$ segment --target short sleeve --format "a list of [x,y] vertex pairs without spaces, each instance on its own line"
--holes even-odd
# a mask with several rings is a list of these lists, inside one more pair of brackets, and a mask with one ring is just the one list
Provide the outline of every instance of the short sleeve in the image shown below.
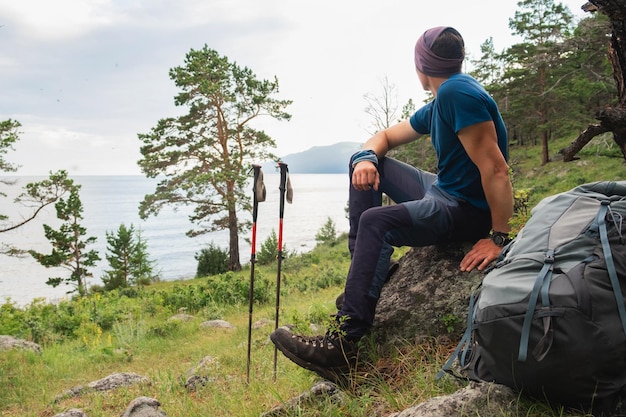
[[430,102],[418,110],[411,116],[409,120],[412,127],[417,133],[424,134],[428,134],[431,132],[432,110],[433,102]]

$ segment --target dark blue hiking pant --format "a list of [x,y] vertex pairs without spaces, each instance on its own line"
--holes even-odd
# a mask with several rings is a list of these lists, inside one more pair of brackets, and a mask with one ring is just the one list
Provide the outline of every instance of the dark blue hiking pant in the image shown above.
[[[349,215],[350,226],[349,237],[349,248],[352,259],[346,283],[343,304],[338,316],[349,316],[341,327],[352,341],[362,337],[372,325],[376,306],[386,277],[394,247],[406,246],[417,247],[455,241],[474,241],[487,236],[491,228],[490,211],[476,208],[468,203],[450,195],[436,186],[437,176],[391,158],[383,157],[379,162],[380,185],[378,190],[358,191],[352,187],[352,157],[350,163]],[[382,206],[383,193],[397,204]]]

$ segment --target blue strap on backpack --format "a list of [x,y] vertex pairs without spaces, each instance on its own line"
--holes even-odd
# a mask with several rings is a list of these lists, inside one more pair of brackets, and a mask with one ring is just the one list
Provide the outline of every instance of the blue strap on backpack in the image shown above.
[[[598,214],[597,220],[600,232],[600,238],[605,258],[608,273],[615,297],[619,314],[624,332],[626,333],[626,310],[623,297],[612,254],[608,237],[606,222],[606,217],[608,213],[611,213],[613,223],[621,222],[621,216],[618,221],[615,216],[610,210],[610,201],[606,200],[601,202],[601,207]],[[621,226],[616,229],[621,231]]]

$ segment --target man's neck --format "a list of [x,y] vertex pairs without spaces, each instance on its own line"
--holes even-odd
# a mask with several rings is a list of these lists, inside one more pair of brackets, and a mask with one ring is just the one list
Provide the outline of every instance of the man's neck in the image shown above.
[[428,76],[428,82],[429,90],[435,97],[437,96],[437,92],[441,84],[449,78],[447,77],[436,77]]

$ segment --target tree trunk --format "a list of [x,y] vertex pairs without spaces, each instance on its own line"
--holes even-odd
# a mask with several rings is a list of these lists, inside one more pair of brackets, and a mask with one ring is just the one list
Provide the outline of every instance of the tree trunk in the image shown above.
[[577,153],[595,136],[609,131],[613,133],[613,138],[619,147],[626,161],[626,86],[625,82],[626,60],[626,0],[591,0],[580,7],[585,11],[603,13],[609,17],[611,25],[611,37],[608,49],[608,57],[613,69],[613,75],[616,83],[618,94],[618,106],[607,108],[597,114],[596,118],[600,121],[600,125],[590,125],[566,148],[560,151],[565,162],[572,161]]
[[549,154],[549,132],[545,130],[542,134],[542,165],[546,165],[550,161]]
[[593,124],[595,125],[590,125],[566,148],[560,150],[559,153],[562,154],[564,162],[569,162],[574,160],[577,153],[589,142],[596,136],[609,131],[606,127],[599,124]]
[[229,271],[239,271],[242,269],[240,261],[239,247],[238,240],[238,223],[237,219],[236,210],[233,208],[229,210],[229,254]]

